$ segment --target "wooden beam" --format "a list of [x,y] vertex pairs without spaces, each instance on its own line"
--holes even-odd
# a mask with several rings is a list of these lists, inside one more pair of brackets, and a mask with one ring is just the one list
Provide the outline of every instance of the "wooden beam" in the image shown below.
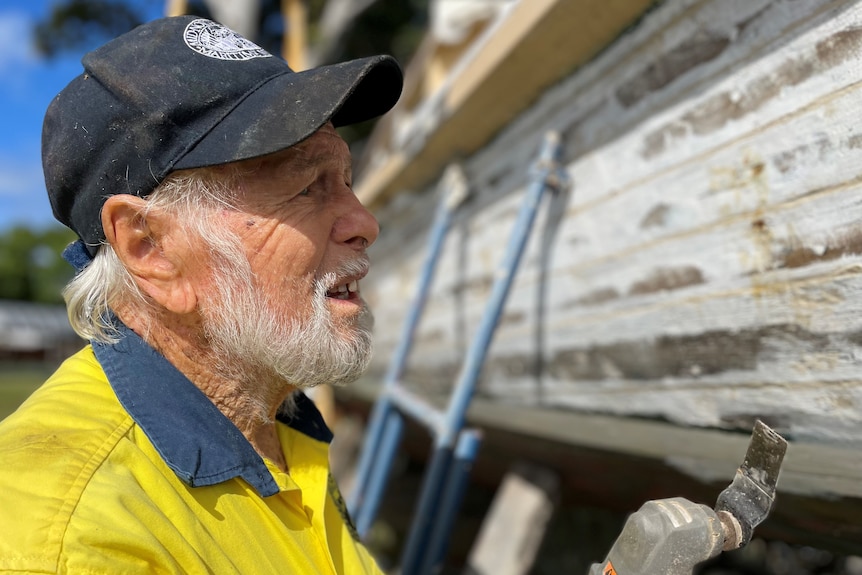
[[[704,483],[729,481],[742,461],[750,440],[750,433],[680,426],[665,422],[506,404],[474,398],[468,413],[469,424],[485,429],[491,429],[558,442],[578,447],[658,460]],[[790,438],[778,488],[780,492],[820,498],[851,497],[862,499],[862,465],[856,451],[832,445],[797,441]],[[338,392],[341,397],[373,403],[377,389],[367,383],[359,383]]]
[[[486,485],[498,485],[513,462],[523,459],[553,469],[561,476],[561,496],[567,505],[594,507],[624,513],[633,512],[646,500],[679,496],[710,505],[732,479],[748,448],[749,433],[682,427],[663,422],[491,403],[477,398],[468,413],[469,424],[483,430],[483,442],[472,478]],[[790,441],[778,484],[777,504],[769,520],[757,530],[760,536],[852,554],[862,554],[862,527],[857,519],[862,513],[862,468],[856,451],[827,445]],[[367,414],[377,389],[364,381],[338,391],[338,402],[349,411]],[[405,450],[418,459],[428,453],[424,430],[412,424],[405,439]]]
[[[730,482],[732,475],[706,483],[671,465],[670,461],[578,446],[519,433],[490,428],[483,431],[483,444],[473,472],[473,481],[486,486],[497,485],[513,460],[527,458],[533,463],[553,469],[561,478],[561,506],[572,509],[597,509],[618,513],[622,517],[638,509],[645,501],[680,496],[695,502],[713,506],[718,495]],[[782,486],[786,477],[782,472],[775,506],[769,518],[754,531],[757,537],[824,549],[843,554],[862,555],[862,527],[858,520],[862,510],[862,499],[855,497],[816,497],[787,492]]]
[[[659,460],[705,483],[732,479],[746,452],[750,438],[749,434],[679,426],[664,422],[507,405],[478,400],[471,405],[469,418],[472,423],[588,448]],[[791,441],[781,472],[779,491],[806,496],[823,497],[845,496],[862,498],[862,469],[856,451],[828,445]]]
[[474,152],[487,142],[504,126],[540,96],[545,89],[591,58],[611,42],[652,4],[654,0],[532,0],[518,3],[444,87],[441,99],[429,98],[425,104],[435,107],[435,114],[439,113],[439,122],[430,129],[420,150],[410,153],[397,149],[365,179],[358,183],[357,194],[366,205],[377,206],[402,189],[416,189],[434,178],[451,158]]
[[183,15],[187,13],[187,0],[166,0],[165,5],[165,16],[170,17]]
[[530,572],[559,498],[559,479],[555,473],[543,467],[518,461],[506,474],[503,479],[468,558],[468,572],[472,575],[525,575]]
[[283,56],[294,71],[301,71],[306,68],[307,22],[307,12],[303,0],[282,0],[282,9],[285,26],[285,32],[283,38]]

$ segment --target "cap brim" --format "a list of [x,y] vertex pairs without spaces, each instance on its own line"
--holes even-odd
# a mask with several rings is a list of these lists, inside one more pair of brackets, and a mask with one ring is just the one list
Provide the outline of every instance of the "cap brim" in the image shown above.
[[401,68],[391,56],[376,56],[316,68],[303,72],[283,74],[270,79],[248,95],[208,133],[174,163],[172,170],[210,166],[248,159],[272,153],[295,145],[308,137],[330,120],[337,127],[372,119],[385,113],[394,106],[401,94],[403,79]]

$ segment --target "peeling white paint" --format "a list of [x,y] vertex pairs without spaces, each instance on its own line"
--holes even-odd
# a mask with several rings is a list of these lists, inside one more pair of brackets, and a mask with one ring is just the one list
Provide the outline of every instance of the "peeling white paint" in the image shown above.
[[[560,213],[548,213],[549,197],[539,215],[491,351],[481,392],[484,398],[595,413],[659,418],[685,426],[739,428],[754,417],[767,417],[779,432],[817,444],[862,448],[862,160],[862,2],[723,1],[665,2],[634,30],[548,93],[482,150],[463,162],[475,195],[459,214],[447,241],[410,363],[413,374],[458,365],[481,317],[492,280],[526,187],[526,173],[544,129],[562,129],[569,144],[566,169],[575,185]],[[382,373],[396,341],[421,266],[429,208],[434,203],[429,189],[413,204],[390,205],[378,215],[383,225],[380,263],[364,286],[377,315],[375,372]],[[720,55],[701,64],[625,108],[615,96],[616,90],[702,28],[731,40]],[[657,341],[706,346],[715,333],[731,346],[735,334],[756,343],[748,361],[721,371],[721,356],[681,361],[661,373],[663,358],[648,357]],[[627,346],[646,355],[631,359],[662,375],[638,378],[609,351]],[[550,363],[567,351],[590,377],[558,378]],[[529,358],[540,358],[546,367],[538,377],[530,371]]]

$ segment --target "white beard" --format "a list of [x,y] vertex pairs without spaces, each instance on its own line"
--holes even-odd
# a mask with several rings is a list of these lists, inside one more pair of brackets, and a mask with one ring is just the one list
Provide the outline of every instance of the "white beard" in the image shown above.
[[225,375],[252,384],[255,380],[274,376],[291,386],[304,389],[327,383],[341,386],[356,380],[367,368],[371,359],[373,317],[364,302],[359,315],[336,322],[327,306],[326,292],[335,287],[336,279],[354,275],[367,269],[367,262],[359,259],[315,280],[311,316],[301,319],[287,320],[272,300],[278,297],[254,285],[253,276],[246,259],[242,256],[245,266],[232,257],[214,277],[216,287],[213,300],[203,313],[205,337],[218,358],[219,368]]

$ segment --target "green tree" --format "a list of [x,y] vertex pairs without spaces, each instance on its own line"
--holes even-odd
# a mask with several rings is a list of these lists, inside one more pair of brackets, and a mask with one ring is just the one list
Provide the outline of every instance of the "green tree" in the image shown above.
[[36,23],[33,32],[34,44],[39,53],[51,57],[63,52],[85,49],[131,29],[143,22],[142,16],[122,0],[67,0],[54,3],[44,20]]
[[[326,51],[323,63],[381,53],[389,53],[404,63],[414,52],[427,25],[430,0],[362,0],[361,7],[348,24],[339,30],[337,38],[322,38],[319,25],[327,4],[327,0],[304,0],[308,9],[310,50],[325,40],[334,42]],[[62,0],[54,3],[45,19],[36,23],[33,33],[34,43],[39,53],[51,57],[63,52],[78,52],[87,50],[108,39],[129,30],[143,22],[143,15],[126,0]],[[277,0],[260,0],[260,14],[256,42],[274,53],[279,53],[285,24],[280,16],[281,1]],[[205,0],[187,0],[186,9],[188,13],[213,18]],[[154,4],[164,4],[163,0],[148,0]]]
[[[308,49],[319,57],[318,65],[382,53],[391,54],[405,66],[420,42],[428,23],[429,0],[349,0],[354,6],[349,20],[328,36],[321,29],[328,2],[338,2],[343,5],[346,0],[305,0],[308,16]],[[142,22],[142,16],[125,0],[61,0],[53,4],[51,12],[44,21],[37,23],[34,32],[35,45],[42,55],[52,56],[62,52],[81,52],[92,48],[107,39],[129,30]],[[280,53],[285,24],[280,14],[281,0],[260,0],[260,12],[255,42],[274,54]],[[340,129],[343,137],[351,144],[368,136],[377,120]],[[187,0],[185,12],[205,17],[214,18],[205,0]]]
[[62,303],[61,290],[75,272],[61,257],[62,250],[74,239],[74,233],[64,227],[54,226],[41,230],[36,230],[19,225],[0,232],[0,298],[46,303]]

